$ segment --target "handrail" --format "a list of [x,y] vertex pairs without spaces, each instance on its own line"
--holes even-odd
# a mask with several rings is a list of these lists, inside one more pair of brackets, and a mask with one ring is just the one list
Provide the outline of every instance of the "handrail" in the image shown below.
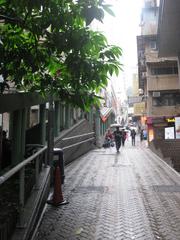
[[94,137],[90,138],[89,138],[83,141],[70,145],[66,147],[62,148],[63,150],[76,146],[81,144],[92,140],[96,138]]
[[[20,163],[14,167],[6,173],[4,175],[0,176],[0,185],[10,178],[11,177],[16,173],[19,171],[29,163],[37,157],[47,149],[47,146],[44,147],[35,153],[31,156],[24,160]],[[64,150],[81,144],[92,140],[95,138],[93,137],[80,142],[70,145],[66,147],[62,148]],[[67,138],[63,138],[65,139],[64,141],[69,139],[76,138],[87,135],[91,135],[95,133],[93,132],[89,133],[88,133]],[[44,145],[38,144],[27,144],[26,146],[42,147]]]
[[64,138],[61,140],[64,141],[77,138],[81,137],[95,134],[95,132],[89,132],[91,133],[87,133],[83,134],[70,137]]
[[4,175],[0,176],[0,185],[10,178],[11,177],[25,166],[37,157],[47,149],[47,146],[45,146],[45,147],[41,149],[37,152],[20,163],[14,167],[6,173]]

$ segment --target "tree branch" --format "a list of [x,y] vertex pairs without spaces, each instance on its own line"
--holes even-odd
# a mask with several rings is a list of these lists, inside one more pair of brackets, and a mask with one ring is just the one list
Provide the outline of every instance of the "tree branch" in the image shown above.
[[0,14],[0,21],[3,20],[7,20],[11,22],[17,23],[21,23],[24,21],[22,19],[18,18],[14,18],[4,15]]

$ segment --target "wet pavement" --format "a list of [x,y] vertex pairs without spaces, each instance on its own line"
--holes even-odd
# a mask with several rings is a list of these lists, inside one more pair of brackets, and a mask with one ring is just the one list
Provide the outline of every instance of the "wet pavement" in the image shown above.
[[130,140],[125,147],[121,148],[120,153],[116,153],[115,147],[106,149],[97,149],[90,152],[66,167],[65,172],[66,177],[63,189],[64,198],[69,200],[69,204],[61,207],[54,207],[47,205],[41,222],[33,239],[36,240],[59,240],[63,239],[70,240],[124,240],[135,239],[150,240],[154,239],[163,240],[180,240],[180,175],[172,169],[158,157],[149,150],[144,142],[142,144],[138,142],[136,147],[132,147]]

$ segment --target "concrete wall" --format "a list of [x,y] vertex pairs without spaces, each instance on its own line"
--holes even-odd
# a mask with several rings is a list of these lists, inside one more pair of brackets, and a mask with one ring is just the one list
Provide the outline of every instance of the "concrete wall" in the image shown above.
[[180,89],[178,77],[177,73],[172,75],[158,75],[152,76],[152,75],[147,77],[147,85],[148,91],[153,91],[170,90],[176,90]]
[[150,97],[148,98],[147,109],[147,115],[150,116],[175,116],[179,114],[180,114],[180,107],[179,105],[175,106],[152,106],[152,97]]
[[[75,125],[71,128],[65,131],[60,134],[60,137],[56,138],[55,141],[55,147],[58,148],[63,148],[68,146],[73,145],[79,142],[85,141],[85,140],[94,136],[94,134],[90,136],[88,136],[83,134],[90,133],[93,131],[91,126],[87,120],[81,120],[80,122]],[[93,149],[95,145],[94,146],[95,139],[90,141],[89,141],[64,150],[64,156],[65,164],[67,164],[74,160],[75,159]],[[77,138],[69,138],[71,137],[79,135],[83,135],[81,134],[85,135]]]

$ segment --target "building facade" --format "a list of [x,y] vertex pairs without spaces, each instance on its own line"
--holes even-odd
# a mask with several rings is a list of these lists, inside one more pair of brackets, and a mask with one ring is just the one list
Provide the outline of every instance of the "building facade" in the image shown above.
[[157,34],[158,30],[159,8],[156,1],[152,0],[144,0],[144,8],[142,9],[141,28],[141,36],[137,37],[138,64],[138,68],[139,86],[142,93],[142,98],[145,102],[145,114],[147,118],[148,136],[148,140],[150,141],[154,139],[165,139],[165,128],[174,127],[174,118],[180,114],[180,88],[178,76],[178,63],[176,57],[158,57],[157,42],[158,36]]

